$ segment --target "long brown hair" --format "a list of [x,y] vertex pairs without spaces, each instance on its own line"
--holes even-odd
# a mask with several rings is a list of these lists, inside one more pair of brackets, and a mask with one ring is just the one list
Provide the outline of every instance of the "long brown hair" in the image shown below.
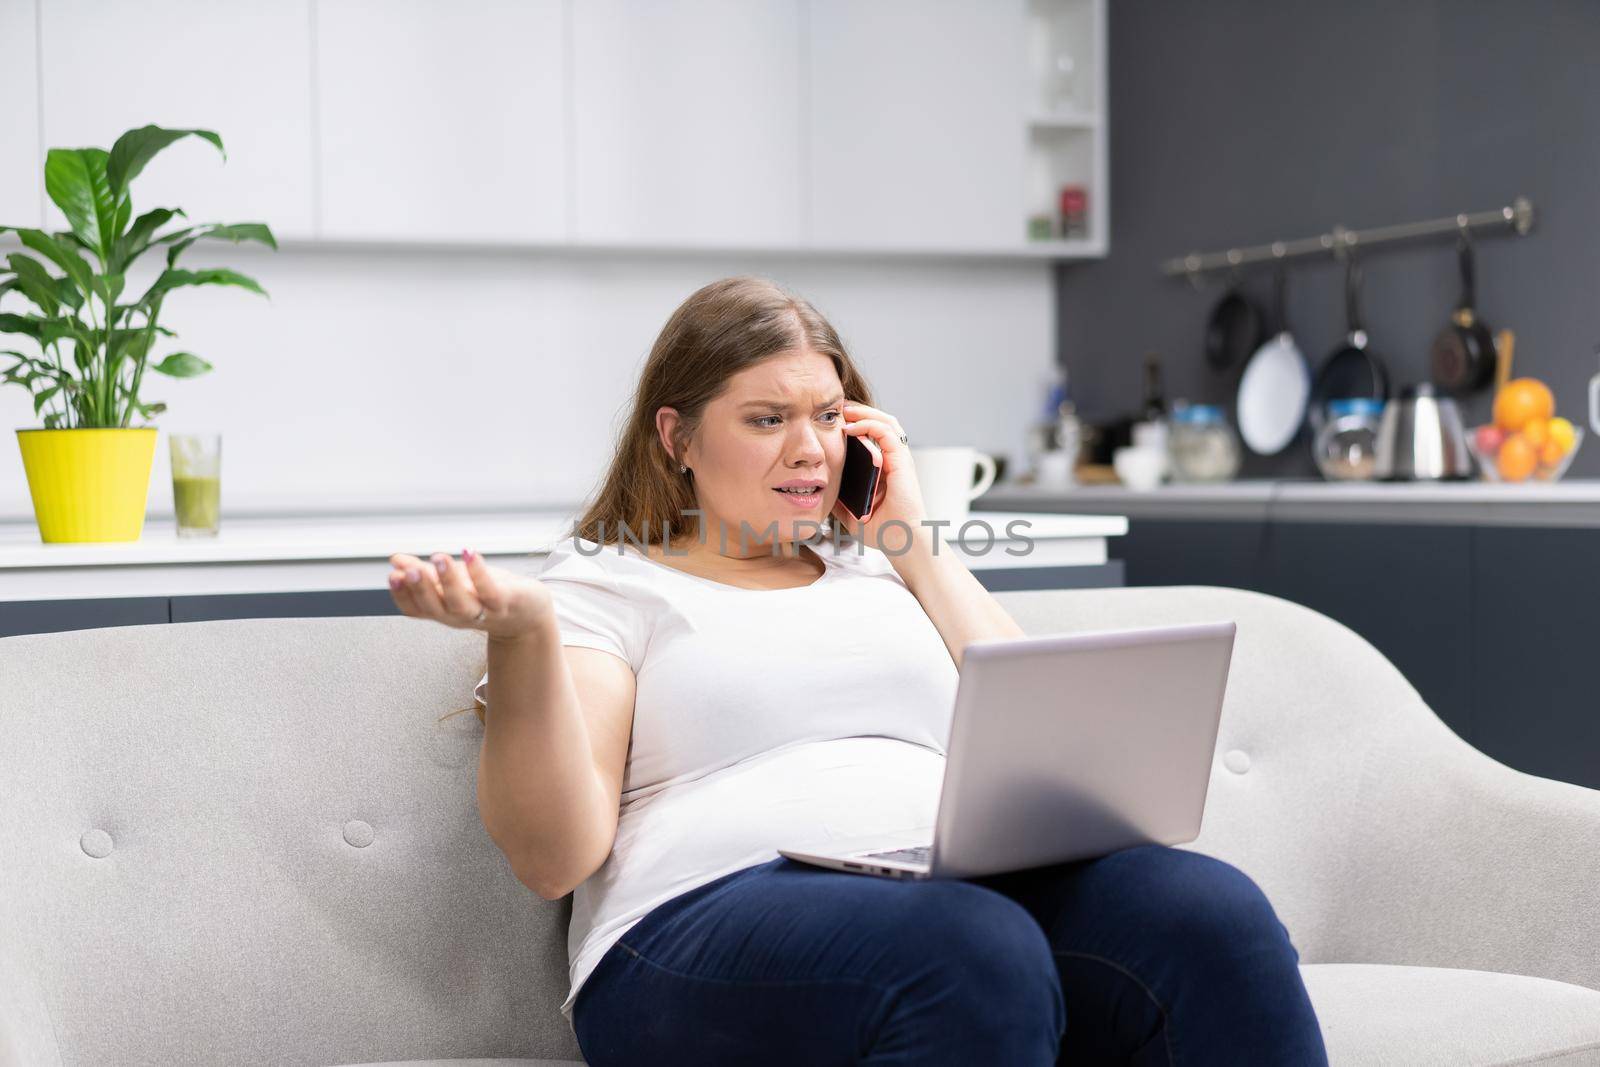
[[[872,406],[872,392],[832,325],[805,299],[764,278],[746,275],[724,278],[701,287],[679,305],[656,338],[633,394],[632,407],[609,467],[598,490],[568,535],[604,544],[618,542],[624,534],[648,545],[653,539],[670,541],[695,530],[693,472],[679,473],[679,459],[702,420],[706,406],[726,389],[732,376],[773,356],[809,349],[833,360],[845,398]],[[662,448],[654,419],[663,405],[678,411],[671,456]],[[474,709],[483,721],[483,709],[474,704]]]

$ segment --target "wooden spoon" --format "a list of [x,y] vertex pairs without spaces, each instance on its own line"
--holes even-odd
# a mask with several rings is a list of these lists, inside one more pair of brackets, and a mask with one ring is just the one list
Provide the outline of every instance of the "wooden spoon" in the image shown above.
[[1515,340],[1513,331],[1509,329],[1501,329],[1496,336],[1496,354],[1497,358],[1496,373],[1495,397],[1510,378]]

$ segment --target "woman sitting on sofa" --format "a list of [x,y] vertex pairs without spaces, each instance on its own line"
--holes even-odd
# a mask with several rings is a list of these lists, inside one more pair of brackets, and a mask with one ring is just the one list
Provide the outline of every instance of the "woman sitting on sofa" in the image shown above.
[[[1059,1063],[1325,1065],[1323,1042],[1288,933],[1258,886],[1239,869],[1205,854],[1158,845],[978,879],[900,881],[810,867],[776,855],[778,844],[933,824],[962,650],[970,642],[1023,632],[927,525],[904,428],[880,407],[834,329],[808,302],[763,279],[736,276],[701,287],[673,313],[650,351],[620,443],[597,497],[534,579],[487,566],[477,554],[391,557],[393,598],[405,614],[487,632],[478,795],[483,823],[521,881],[548,900],[574,893],[569,943],[571,990],[563,1006],[589,1064]],[[864,522],[836,502],[848,434],[872,439],[880,484]]]

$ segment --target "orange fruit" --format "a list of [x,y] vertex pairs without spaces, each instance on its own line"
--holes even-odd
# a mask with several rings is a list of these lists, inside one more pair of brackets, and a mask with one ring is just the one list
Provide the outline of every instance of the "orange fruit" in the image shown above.
[[1503,443],[1498,453],[1496,461],[1498,471],[1502,479],[1506,481],[1517,482],[1525,480],[1533,473],[1537,466],[1538,456],[1532,445],[1519,434],[1512,434]]
[[1539,461],[1542,467],[1553,467],[1558,466],[1566,454],[1566,450],[1560,441],[1552,437],[1539,449]]
[[1534,449],[1541,449],[1550,440],[1549,420],[1544,418],[1531,418],[1523,425],[1520,431]]
[[1563,452],[1570,451],[1576,443],[1576,429],[1570,421],[1561,417],[1556,417],[1549,420],[1549,431],[1552,439],[1561,443]]
[[1519,378],[1508,382],[1498,391],[1493,404],[1493,420],[1496,425],[1508,431],[1518,431],[1531,420],[1552,418],[1554,414],[1554,397],[1547,385],[1534,378]]

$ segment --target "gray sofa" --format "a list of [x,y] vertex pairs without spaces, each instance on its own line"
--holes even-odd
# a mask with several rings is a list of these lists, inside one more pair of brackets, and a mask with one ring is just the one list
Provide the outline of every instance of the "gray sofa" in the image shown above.
[[[470,703],[483,651],[481,635],[395,615],[391,617],[242,620],[110,628],[0,639],[0,1064],[39,1067],[170,1065],[528,1064],[582,1062],[570,1026],[557,1009],[567,989],[565,929],[571,901],[546,902],[519,884],[478,823],[474,769],[483,729],[473,714],[438,718]],[[1393,666],[1359,636],[1321,614],[1270,596],[1207,586],[1001,593],[1028,632],[1077,631],[1216,619],[1235,619],[1239,632],[1201,835],[1186,846],[1235,863],[1262,885],[1294,938],[1334,1065],[1600,1064],[1600,792],[1525,775],[1481,755],[1446,728]]]

